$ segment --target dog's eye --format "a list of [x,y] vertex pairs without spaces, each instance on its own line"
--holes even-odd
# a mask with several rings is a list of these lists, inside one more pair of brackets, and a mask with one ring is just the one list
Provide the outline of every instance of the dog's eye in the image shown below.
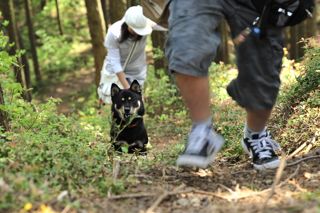
[[130,97],[128,97],[129,102],[132,98]]
[[125,101],[125,98],[120,99],[123,101]]

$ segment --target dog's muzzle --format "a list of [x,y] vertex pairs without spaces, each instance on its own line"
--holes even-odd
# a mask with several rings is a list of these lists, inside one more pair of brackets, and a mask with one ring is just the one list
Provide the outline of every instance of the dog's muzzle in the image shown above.
[[129,107],[124,107],[124,118],[128,118],[133,114],[131,112],[131,108]]

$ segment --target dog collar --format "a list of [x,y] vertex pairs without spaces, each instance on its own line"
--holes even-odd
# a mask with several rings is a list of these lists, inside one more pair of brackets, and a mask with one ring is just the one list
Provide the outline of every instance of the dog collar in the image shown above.
[[133,124],[131,124],[126,127],[131,128],[138,126],[137,125],[137,123]]

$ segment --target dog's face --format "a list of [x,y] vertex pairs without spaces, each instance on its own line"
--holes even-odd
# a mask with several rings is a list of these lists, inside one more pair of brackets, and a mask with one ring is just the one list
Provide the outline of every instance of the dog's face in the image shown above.
[[141,90],[141,88],[137,80],[134,80],[131,84],[129,89],[121,89],[118,85],[114,84],[112,84],[111,89],[111,95],[113,112],[117,114],[118,115],[114,115],[124,121],[128,121],[132,118],[136,116],[143,116],[144,112],[144,107],[142,99]]

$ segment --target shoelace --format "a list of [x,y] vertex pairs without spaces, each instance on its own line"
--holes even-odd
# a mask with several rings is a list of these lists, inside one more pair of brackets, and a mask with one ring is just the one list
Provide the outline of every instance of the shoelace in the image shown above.
[[271,158],[273,153],[271,153],[280,150],[281,150],[280,145],[275,141],[271,139],[269,134],[267,132],[267,136],[263,138],[257,139],[249,139],[248,141],[251,145],[253,149],[254,152],[258,154],[258,156],[260,159],[265,158]]

